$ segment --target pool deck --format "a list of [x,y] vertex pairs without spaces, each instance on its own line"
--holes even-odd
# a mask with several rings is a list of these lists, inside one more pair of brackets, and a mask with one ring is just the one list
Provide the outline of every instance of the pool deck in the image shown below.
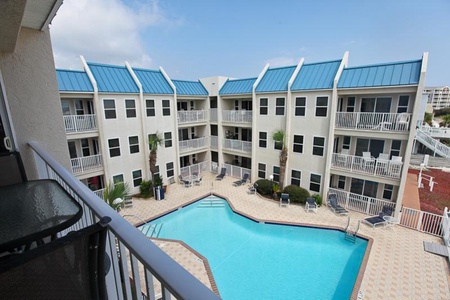
[[[424,251],[423,241],[443,244],[440,238],[396,225],[395,228],[373,228],[361,223],[359,234],[372,239],[373,242],[364,273],[358,280],[360,285],[359,289],[353,293],[352,298],[356,299],[359,291],[362,297],[357,299],[450,299],[450,284],[449,265],[447,259]],[[327,206],[320,207],[317,213],[311,212],[306,212],[303,206],[293,204],[288,207],[279,207],[278,202],[269,200],[254,194],[247,194],[248,184],[238,187],[231,185],[237,179],[227,176],[221,181],[215,181],[215,174],[204,174],[202,184],[188,188],[176,183],[168,186],[168,191],[164,201],[157,201],[153,199],[141,200],[133,197],[133,207],[123,209],[120,213],[124,215],[135,215],[144,220],[148,220],[173,210],[205,195],[213,193],[227,198],[235,210],[259,220],[342,228],[347,224],[347,217],[335,215]],[[153,240],[157,245],[200,280],[213,290],[217,289],[210,277],[207,263],[186,245],[162,240]],[[349,215],[351,219],[351,227],[355,227],[358,221],[367,217],[366,215],[351,211]],[[124,217],[134,225],[140,222],[136,217]],[[301,282],[298,289],[301,290]]]

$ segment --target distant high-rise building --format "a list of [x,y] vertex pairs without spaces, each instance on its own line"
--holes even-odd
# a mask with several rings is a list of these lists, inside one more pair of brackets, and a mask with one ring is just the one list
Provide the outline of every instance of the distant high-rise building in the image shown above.
[[450,107],[450,90],[449,86],[443,86],[439,87],[425,87],[423,92],[428,94],[428,103],[431,103],[434,109],[439,109],[443,108]]

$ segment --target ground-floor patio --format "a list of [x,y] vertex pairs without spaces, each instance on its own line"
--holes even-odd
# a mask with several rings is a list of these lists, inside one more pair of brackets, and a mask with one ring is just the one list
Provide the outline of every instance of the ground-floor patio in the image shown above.
[[[358,234],[371,239],[372,243],[370,254],[367,259],[364,271],[358,280],[359,289],[354,291],[352,298],[357,298],[358,294],[366,299],[450,299],[450,280],[448,260],[443,257],[425,252],[423,246],[424,241],[442,243],[440,238],[402,227],[397,225],[393,228],[373,228],[361,223]],[[342,228],[347,225],[347,217],[337,215],[324,205],[318,209],[317,213],[305,211],[304,206],[294,204],[287,207],[279,207],[278,202],[264,198],[254,194],[247,193],[248,185],[236,187],[231,184],[237,179],[226,176],[222,181],[215,181],[215,174],[204,174],[201,185],[189,187],[176,183],[169,185],[164,200],[158,201],[151,199],[146,200],[134,198],[132,207],[125,208],[120,213],[133,224],[141,223],[141,219],[148,220],[168,212],[205,195],[212,193],[226,197],[234,209],[257,220]],[[213,278],[203,257],[185,244],[161,240],[153,240],[157,245],[200,280],[212,289],[216,289]],[[355,212],[350,212],[351,226],[355,227],[358,221],[368,216]]]

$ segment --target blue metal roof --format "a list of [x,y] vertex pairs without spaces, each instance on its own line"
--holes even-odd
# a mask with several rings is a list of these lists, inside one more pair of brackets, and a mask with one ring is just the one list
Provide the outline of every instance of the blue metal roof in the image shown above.
[[388,86],[411,85],[418,84],[420,75],[422,60],[415,60],[415,61],[411,61],[391,63],[367,66],[345,68],[339,79],[338,86],[340,88],[376,87],[383,86]]
[[99,92],[123,93],[139,93],[139,89],[126,67],[122,66],[106,65],[104,64],[88,63],[88,65],[97,83],[97,87]]
[[59,91],[74,92],[80,92],[93,93],[94,89],[87,75],[84,71],[78,71],[68,70],[56,69],[56,75],[58,83],[58,87]]
[[164,76],[161,71],[157,70],[152,70],[136,68],[132,68],[139,80],[142,85],[144,95],[145,94],[173,94],[174,92],[171,86]]
[[332,89],[334,79],[336,75],[338,69],[341,63],[341,60],[335,60],[337,61],[323,62],[319,63],[303,64],[291,87],[291,90],[305,90],[328,89]]
[[253,86],[257,78],[249,78],[247,79],[237,79],[227,80],[220,90],[219,93],[221,95],[244,94],[251,94],[252,92]]
[[287,91],[288,83],[296,67],[297,66],[292,66],[288,67],[276,68],[271,69],[269,68],[256,88],[256,92],[270,92],[283,91]]
[[172,81],[175,86],[177,91],[177,95],[191,95],[208,96],[208,92],[204,87],[201,82],[197,81],[172,80]]

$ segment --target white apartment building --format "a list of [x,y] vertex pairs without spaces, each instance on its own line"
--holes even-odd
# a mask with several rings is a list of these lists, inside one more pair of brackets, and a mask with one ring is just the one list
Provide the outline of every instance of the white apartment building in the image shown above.
[[450,107],[450,88],[447,86],[441,86],[439,87],[425,87],[423,91],[424,94],[428,94],[428,99],[427,103],[431,104],[434,110],[435,109],[440,109],[448,107]]
[[106,181],[124,179],[137,193],[142,179],[150,179],[148,160],[148,136],[157,132],[163,134],[164,142],[158,152],[159,173],[165,183],[173,182],[177,176],[226,168],[228,176],[239,177],[248,172],[253,182],[261,178],[279,180],[279,148],[270,137],[275,130],[283,130],[287,136],[288,160],[284,181],[285,185],[294,184],[326,197],[328,192],[334,192],[347,207],[357,209],[359,202],[396,201],[396,212],[400,209],[413,140],[420,105],[427,64],[427,52],[419,60],[354,67],[348,67],[348,52],[341,59],[325,62],[307,63],[302,59],[297,65],[273,68],[267,64],[257,77],[240,79],[213,77],[192,81],[172,80],[163,69],[151,70],[134,68],[129,65],[117,66],[82,62],[83,71],[57,70],[60,93],[73,172],[93,190],[102,188]]

